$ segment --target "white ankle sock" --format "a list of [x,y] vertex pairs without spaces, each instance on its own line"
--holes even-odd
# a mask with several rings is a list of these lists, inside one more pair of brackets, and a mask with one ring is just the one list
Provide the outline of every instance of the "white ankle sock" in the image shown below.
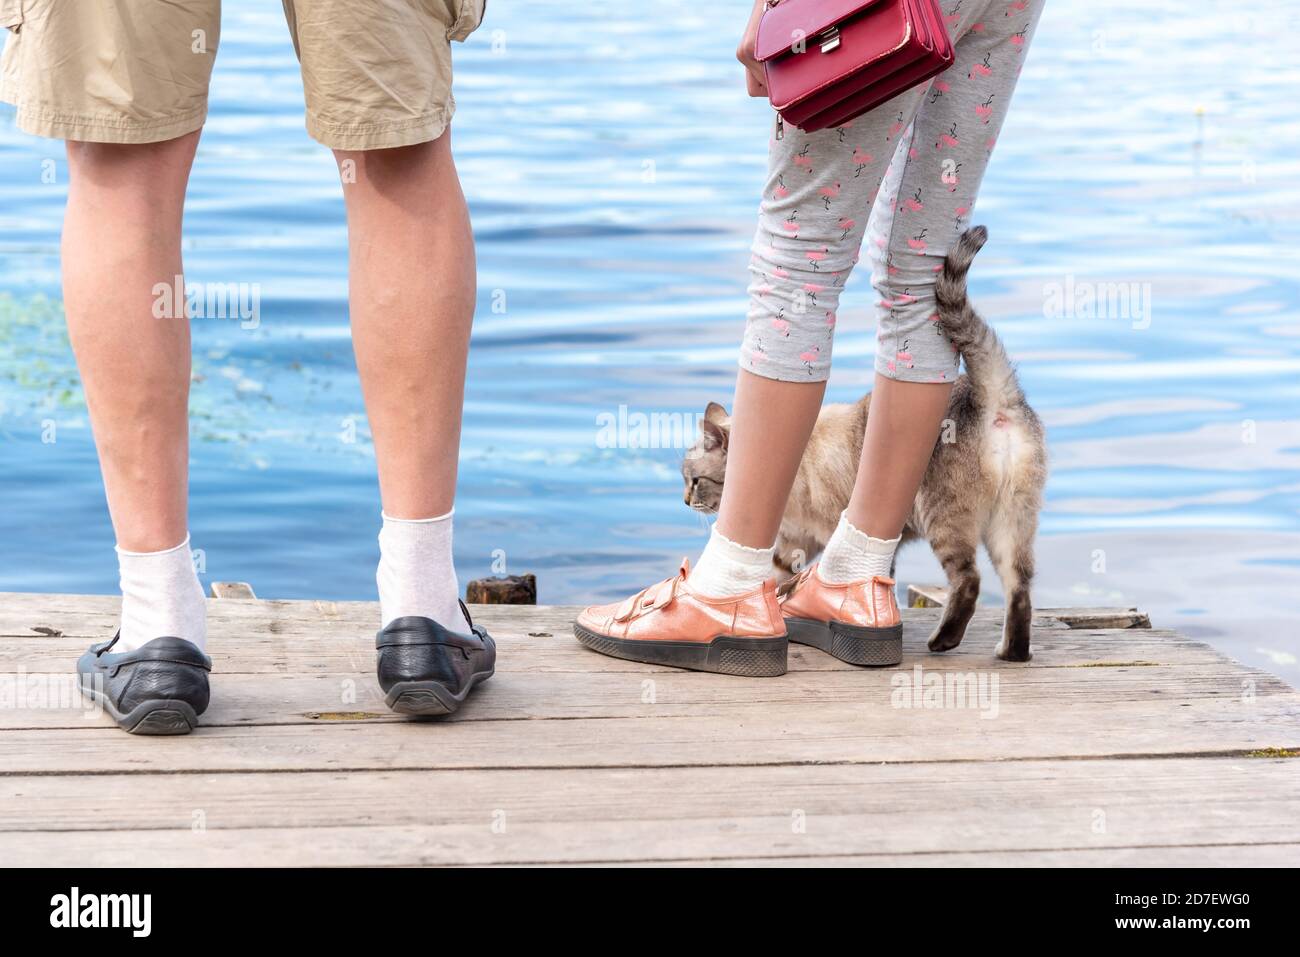
[[469,628],[459,607],[459,588],[452,555],[452,510],[442,516],[417,520],[397,519],[384,515],[379,540],[381,555],[376,577],[380,599],[382,624],[386,627],[394,619],[405,616],[420,616],[430,618],[452,631],[465,633]]
[[850,523],[846,514],[842,514],[840,522],[826,546],[820,560],[817,573],[823,581],[833,584],[843,584],[865,580],[875,576],[888,577],[901,536],[890,540],[884,540],[871,537]]
[[720,533],[715,524],[703,553],[689,575],[689,583],[693,591],[706,596],[719,598],[740,595],[754,590],[775,574],[773,563],[774,548],[758,549],[732,542]]
[[122,597],[120,637],[113,653],[134,650],[157,637],[172,636],[188,640],[203,650],[206,644],[206,607],[203,590],[195,573],[188,534],[180,545],[159,552],[140,553],[117,549]]

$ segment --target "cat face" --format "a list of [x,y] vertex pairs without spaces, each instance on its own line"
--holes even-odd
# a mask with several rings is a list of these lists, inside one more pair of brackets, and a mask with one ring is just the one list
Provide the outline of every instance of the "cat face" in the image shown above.
[[720,503],[725,472],[730,420],[727,412],[720,404],[710,402],[701,423],[700,436],[686,453],[681,469],[684,482],[684,502],[692,509],[710,514],[716,513]]

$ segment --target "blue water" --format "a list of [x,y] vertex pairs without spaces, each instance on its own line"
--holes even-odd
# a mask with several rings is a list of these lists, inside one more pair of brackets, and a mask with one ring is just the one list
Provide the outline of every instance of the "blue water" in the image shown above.
[[[1053,1],[1048,5],[974,217],[993,233],[973,275],[974,294],[1017,358],[1026,391],[1049,425],[1053,470],[1039,544],[1038,605],[1138,604],[1159,624],[1204,637],[1234,655],[1299,681],[1300,491],[1300,133],[1292,96],[1300,87],[1287,2],[1144,3]],[[627,4],[492,0],[484,27],[458,50],[455,146],[479,241],[480,305],[472,351],[457,521],[457,558],[463,580],[501,569],[537,572],[543,602],[612,598],[671,573],[678,557],[700,549],[708,528],[680,502],[679,449],[603,448],[596,419],[626,403],[630,411],[692,413],[731,395],[745,300],[747,248],[764,167],[769,113],[745,96],[733,52],[748,2]],[[192,529],[210,580],[249,580],[263,597],[373,598],[378,496],[346,323],[344,217],[333,161],[303,132],[301,82],[278,2],[227,0],[209,121],[199,151],[187,206],[186,278],[199,283],[258,283],[261,324],[196,319]],[[4,106],[0,127],[0,590],[113,592],[116,571],[86,415],[60,318],[57,244],[67,178],[60,144],[21,134]],[[853,278],[841,312],[831,398],[850,401],[869,385],[873,297],[865,273]],[[1068,283],[1131,282],[1150,292],[1150,322],[1045,315],[1046,289]],[[903,582],[942,579],[925,546],[913,546],[899,562]],[[997,601],[996,578],[985,575],[987,599]]]

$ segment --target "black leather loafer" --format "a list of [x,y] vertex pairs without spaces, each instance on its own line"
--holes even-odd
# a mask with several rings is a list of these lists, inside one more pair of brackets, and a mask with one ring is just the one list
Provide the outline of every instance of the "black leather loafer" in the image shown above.
[[159,637],[132,651],[110,654],[121,633],[110,641],[95,644],[79,659],[77,668],[81,693],[101,706],[124,729],[130,733],[152,735],[186,734],[193,730],[209,702],[209,674],[212,661],[191,642],[175,637]]
[[423,716],[445,715],[454,712],[477,684],[493,676],[496,656],[495,642],[484,628],[474,625],[465,606],[460,604],[470,633],[453,632],[430,618],[415,616],[397,618],[377,633],[378,680],[388,706],[399,713]]

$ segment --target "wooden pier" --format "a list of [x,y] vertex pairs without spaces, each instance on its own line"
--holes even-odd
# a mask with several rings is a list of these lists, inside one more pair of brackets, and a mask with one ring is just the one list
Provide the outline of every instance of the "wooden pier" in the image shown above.
[[1032,663],[1011,665],[993,658],[1000,610],[982,607],[959,650],[931,656],[924,645],[938,610],[907,609],[904,664],[898,669],[861,670],[803,646],[791,646],[790,673],[779,679],[747,679],[685,672],[605,658],[580,647],[570,634],[573,607],[483,606],[472,609],[499,641],[498,673],[450,720],[414,721],[386,712],[374,676],[376,605],[363,603],[213,599],[210,609],[213,702],[198,731],[183,738],[127,736],[72,695],[74,661],[90,642],[112,636],[118,602],[103,596],[0,594],[0,861],[7,865],[859,864],[864,865],[1297,865],[1300,856],[1300,695],[1278,678],[1231,661],[1202,642],[1152,627],[1133,609],[1058,609],[1038,613]]

